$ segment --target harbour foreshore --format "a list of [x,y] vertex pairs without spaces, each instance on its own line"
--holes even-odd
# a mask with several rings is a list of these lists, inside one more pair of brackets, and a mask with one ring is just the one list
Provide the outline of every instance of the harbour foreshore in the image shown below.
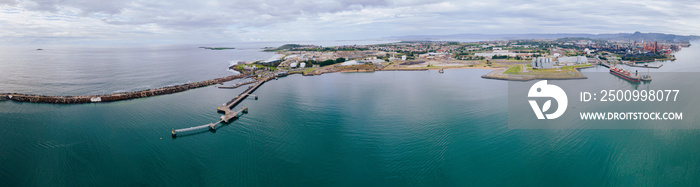
[[192,89],[221,83],[245,77],[247,76],[242,74],[212,79],[203,81],[159,88],[130,92],[124,92],[100,95],[89,95],[67,96],[54,96],[40,95],[16,93],[0,93],[0,100],[10,100],[22,102],[43,103],[72,104],[84,103],[107,102],[126,100],[140,98],[162,95],[180,92]]
[[513,81],[519,81],[542,80],[560,80],[583,79],[587,79],[587,77],[580,73],[580,69],[590,68],[594,66],[589,66],[587,67],[579,67],[575,68],[574,67],[575,71],[571,71],[567,73],[561,74],[507,74],[507,69],[503,68],[494,70],[486,75],[480,76],[485,79],[491,79]]

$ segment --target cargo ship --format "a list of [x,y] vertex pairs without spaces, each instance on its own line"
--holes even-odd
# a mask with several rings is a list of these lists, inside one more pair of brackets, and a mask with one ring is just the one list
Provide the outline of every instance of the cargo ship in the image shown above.
[[609,72],[619,77],[632,82],[639,82],[641,81],[641,77],[636,73],[634,73],[634,74],[626,70],[619,67],[613,67],[615,66],[611,67],[610,68]]

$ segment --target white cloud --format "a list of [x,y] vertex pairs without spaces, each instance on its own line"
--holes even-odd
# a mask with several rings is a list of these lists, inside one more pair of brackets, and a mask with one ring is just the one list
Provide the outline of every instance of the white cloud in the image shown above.
[[672,1],[605,1],[601,0],[583,1],[507,1],[503,0],[487,1],[387,1],[383,0],[299,1],[274,0],[268,1],[241,0],[227,1],[177,1],[154,2],[130,0],[96,1],[56,0],[30,0],[22,1],[0,0],[0,38],[6,42],[45,42],[49,41],[68,42],[168,42],[191,43],[196,42],[265,40],[270,41],[361,39],[401,35],[418,35],[476,33],[607,33],[642,31],[681,34],[700,34],[700,2],[678,0]]

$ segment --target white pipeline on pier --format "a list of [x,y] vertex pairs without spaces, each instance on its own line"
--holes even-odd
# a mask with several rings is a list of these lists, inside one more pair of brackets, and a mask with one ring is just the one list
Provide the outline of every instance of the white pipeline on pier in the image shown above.
[[231,110],[244,99],[249,96],[253,96],[257,100],[259,96],[250,94],[254,91],[264,83],[274,77],[286,75],[286,74],[279,74],[272,77],[268,77],[260,80],[255,80],[255,85],[250,86],[250,87],[230,101],[221,106],[217,108],[217,110],[224,113],[220,118],[219,122],[187,128],[172,130],[172,138],[179,136],[195,134],[203,132],[210,130],[215,130],[220,127],[221,122],[228,122],[233,119],[237,118],[244,114],[248,112],[248,107],[243,107],[237,111]]
[[209,124],[192,127],[180,129],[177,129],[172,131],[172,135],[173,137],[180,136],[195,134],[208,131],[209,130],[215,130],[220,126],[220,122],[215,122],[217,123],[211,123]]

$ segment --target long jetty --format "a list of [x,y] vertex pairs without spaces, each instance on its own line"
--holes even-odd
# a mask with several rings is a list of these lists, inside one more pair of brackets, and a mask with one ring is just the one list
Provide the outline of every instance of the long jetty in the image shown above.
[[254,96],[256,100],[258,97],[255,95],[250,94],[262,85],[269,80],[276,79],[277,77],[289,75],[285,72],[286,73],[279,74],[264,78],[254,80],[255,84],[250,86],[245,90],[231,100],[217,108],[218,113],[223,111],[224,115],[220,116],[220,121],[203,125],[192,127],[180,129],[172,130],[172,137],[175,138],[179,136],[189,135],[207,131],[208,130],[215,130],[219,127],[218,125],[223,123],[227,123],[234,119],[239,117],[243,114],[248,112],[248,108],[243,106],[240,110],[234,111],[232,109],[249,96]]
[[[173,130],[172,135],[173,137],[190,135],[208,131],[210,130],[213,131],[217,129],[223,125],[222,122],[228,122],[223,120],[222,120],[217,122],[203,125],[186,128]],[[232,117],[238,117],[244,113],[248,112],[248,107],[244,107],[239,110],[235,112],[235,116]]]
[[0,101],[7,99],[22,102],[45,103],[70,104],[103,102],[109,102],[156,96],[180,92],[196,88],[218,84],[237,79],[247,77],[243,74],[230,76],[191,83],[145,90],[132,92],[124,92],[100,95],[65,96],[53,96],[39,95],[15,93],[0,93]]
[[243,114],[248,112],[248,107],[243,107],[239,110],[235,111],[231,109],[238,104],[244,99],[248,96],[261,85],[269,79],[262,79],[260,80],[256,80],[257,83],[255,85],[251,86],[233,99],[225,104],[217,108],[218,111],[225,113],[220,117],[220,121],[203,125],[186,128],[172,130],[172,137],[182,136],[195,134],[207,131],[208,130],[216,130],[222,122],[227,123],[231,120],[239,117]]
[[230,111],[231,113],[231,108],[235,107],[238,104],[244,99],[248,97],[254,91],[267,81],[267,79],[262,79],[264,80],[258,80],[256,84],[251,86],[244,91],[240,94],[225,104],[217,108],[218,111],[223,112],[227,115]]

